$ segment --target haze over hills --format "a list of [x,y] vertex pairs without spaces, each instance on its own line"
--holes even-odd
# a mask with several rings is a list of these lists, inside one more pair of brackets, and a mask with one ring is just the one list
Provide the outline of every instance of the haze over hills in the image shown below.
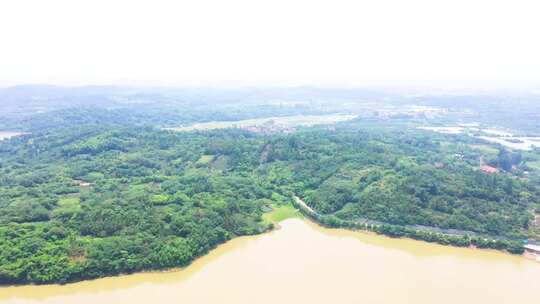
[[[301,114],[352,112],[361,112],[366,115],[389,106],[399,107],[414,105],[443,108],[461,115],[459,119],[463,120],[463,113],[468,112],[468,120],[484,121],[510,128],[515,125],[519,125],[522,132],[538,132],[540,117],[540,96],[529,91],[489,91],[477,90],[443,91],[436,92],[426,89],[380,88],[361,88],[353,89],[302,87],[281,88],[275,87],[219,88],[197,87],[151,87],[105,86],[63,87],[47,85],[26,85],[0,89],[0,97],[3,103],[0,113],[4,126],[9,120],[12,129],[28,129],[30,124],[22,122],[35,116],[38,121],[42,117],[46,117],[46,113],[57,111],[89,109],[110,112],[122,110],[131,111],[141,116],[146,112],[154,113],[161,112],[167,117],[161,124],[154,119],[139,117],[139,123],[165,127],[193,122],[193,120],[182,115],[183,107],[190,107],[196,112],[200,121],[247,119],[268,116],[277,116]],[[218,118],[212,114],[216,109],[228,115]]]

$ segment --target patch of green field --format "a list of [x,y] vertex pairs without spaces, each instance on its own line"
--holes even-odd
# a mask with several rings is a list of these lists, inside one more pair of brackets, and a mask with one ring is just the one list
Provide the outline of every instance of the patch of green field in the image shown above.
[[214,159],[214,155],[202,155],[197,162],[197,164],[207,164],[211,162]]
[[530,162],[530,161],[526,163],[527,166],[532,169],[536,171],[540,171],[540,161],[534,161]]
[[222,171],[227,169],[229,160],[227,156],[226,156],[223,155],[218,157],[212,162],[211,166],[213,169]]
[[164,194],[155,194],[150,197],[150,202],[155,205],[165,205],[169,203],[170,199],[170,198],[168,195]]
[[302,216],[298,209],[297,209],[291,204],[287,204],[289,205],[272,205],[273,209],[273,210],[267,213],[263,214],[263,220],[267,223],[278,223],[286,219],[296,217],[300,217]]
[[470,145],[470,147],[476,150],[478,150],[484,153],[489,154],[497,155],[499,152],[499,150],[491,146],[487,145]]
[[69,196],[67,197],[63,197],[58,200],[58,203],[57,203],[60,208],[74,208],[79,207],[80,202],[79,197],[73,196]]
[[81,208],[80,204],[80,200],[78,196],[66,196],[68,197],[63,197],[58,200],[57,204],[58,206],[51,214],[52,218],[68,218],[74,215],[75,213],[80,212]]

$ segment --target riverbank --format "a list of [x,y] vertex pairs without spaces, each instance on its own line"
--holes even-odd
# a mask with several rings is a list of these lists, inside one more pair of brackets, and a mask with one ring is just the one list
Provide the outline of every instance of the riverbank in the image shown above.
[[[272,210],[263,214],[262,218],[267,229],[261,231],[261,236],[281,228],[279,223],[290,218],[306,218],[323,227],[336,228],[344,228],[349,231],[357,233],[358,232],[375,236],[379,235],[386,236],[396,239],[407,239],[415,241],[422,240],[432,243],[437,243],[443,245],[454,245],[451,247],[467,247],[485,249],[497,249],[501,252],[501,248],[484,247],[476,246],[469,237],[467,244],[465,238],[461,237],[457,240],[464,243],[452,244],[453,236],[438,235],[424,232],[412,232],[407,230],[400,234],[398,230],[389,230],[392,229],[400,229],[387,225],[364,224],[358,225],[347,222],[340,222],[335,219],[329,220],[323,216],[318,214],[298,197],[294,197],[294,201],[290,204],[282,205],[272,205]],[[200,259],[210,254],[225,244],[237,239],[254,237],[252,236],[238,236],[223,243],[217,244],[217,246],[209,250],[207,253],[194,258],[190,263],[183,267],[175,267],[163,269],[156,269],[140,270],[133,273],[157,273],[175,272],[187,268]],[[121,273],[110,277],[126,276],[133,275],[132,273]],[[83,280],[64,282],[70,284],[80,281],[90,281],[97,278],[92,278]],[[424,237],[425,239],[414,238],[418,235]],[[531,260],[531,256],[523,255]],[[26,286],[25,284],[14,286]],[[384,228],[389,226],[391,228]]]
[[[60,282],[56,282],[56,284],[65,285],[105,278],[130,276],[139,273],[157,273],[174,272],[188,267],[200,259],[210,254],[218,248],[234,240],[254,236],[252,235],[239,235],[217,244],[202,255],[196,256],[187,264],[175,266],[167,268],[155,268],[141,269],[131,272],[118,273],[105,276],[76,278],[76,279]],[[253,235],[262,235],[280,228],[279,223],[280,222],[286,219],[294,217],[303,218],[303,216],[298,209],[291,204],[280,205],[274,204],[269,212],[266,212],[262,215],[263,227],[258,234]],[[10,284],[4,285],[0,284],[0,288],[8,286],[37,286],[55,284],[55,282],[43,283],[37,283],[32,283]]]
[[404,238],[393,238],[347,229],[329,229],[306,219],[290,218],[280,222],[281,229],[258,235],[239,237],[220,245],[185,268],[171,270],[163,272],[144,272],[123,276],[117,276],[63,285],[23,286],[0,288],[0,303],[9,304],[126,303],[138,304],[151,302],[168,303],[180,301],[187,304],[206,303],[232,304],[308,302],[314,304],[333,302],[350,303],[390,303],[403,302],[423,304],[472,302],[498,304],[533,300],[537,291],[537,278],[540,274],[540,265],[519,257],[492,250],[475,250],[422,242]]
[[404,237],[444,245],[450,245],[458,247],[472,247],[484,249],[492,249],[504,251],[513,254],[521,255],[526,253],[522,242],[497,239],[492,239],[464,234],[465,235],[455,235],[416,229],[373,221],[353,222],[340,219],[332,215],[327,215],[319,214],[311,208],[298,196],[294,196],[293,201],[296,207],[305,215],[311,219],[324,226],[334,228],[344,228],[356,230],[368,231],[396,238],[400,238]]

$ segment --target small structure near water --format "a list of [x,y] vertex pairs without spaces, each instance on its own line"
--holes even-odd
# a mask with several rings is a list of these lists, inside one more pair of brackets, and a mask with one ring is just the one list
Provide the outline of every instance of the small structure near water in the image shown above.
[[528,252],[533,253],[539,255],[540,255],[540,245],[526,244],[525,246],[524,244],[524,249]]

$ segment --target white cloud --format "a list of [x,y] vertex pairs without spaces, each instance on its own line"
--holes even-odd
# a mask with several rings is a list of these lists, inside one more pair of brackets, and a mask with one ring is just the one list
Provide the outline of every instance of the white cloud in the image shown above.
[[32,82],[66,84],[104,83],[181,84],[245,84],[294,85],[298,84],[361,85],[367,84],[414,85],[540,85],[540,39],[536,38],[540,23],[540,1],[474,1],[399,0],[355,1],[276,0],[268,1],[244,0],[149,1],[3,0],[0,4],[0,84],[6,85]]

